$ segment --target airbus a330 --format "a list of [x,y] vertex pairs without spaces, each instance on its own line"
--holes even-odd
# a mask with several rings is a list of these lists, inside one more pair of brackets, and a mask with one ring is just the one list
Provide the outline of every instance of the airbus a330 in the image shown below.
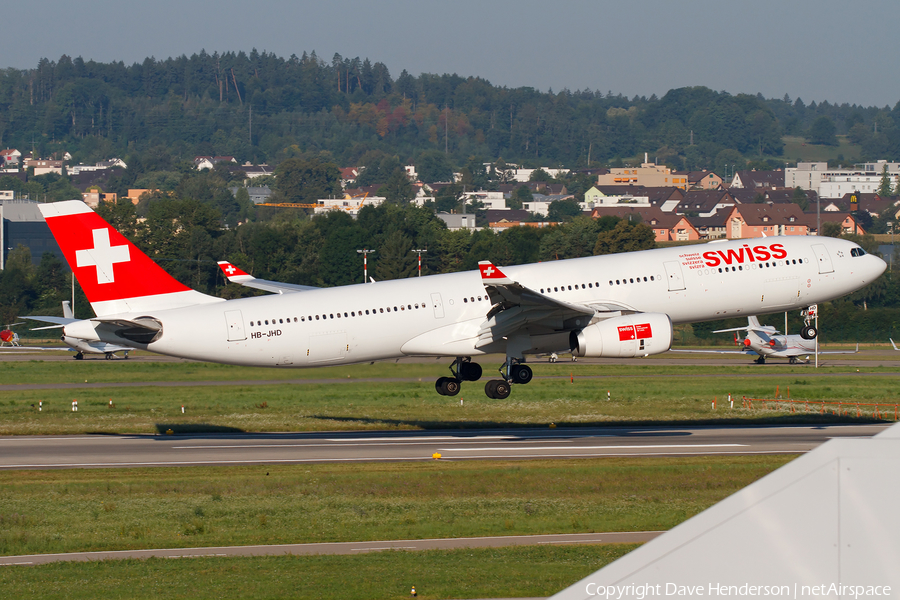
[[840,297],[867,285],[883,273],[887,264],[850,241],[832,238],[786,237],[712,242],[704,245],[660,249],[499,268],[485,260],[473,271],[319,289],[276,289],[272,295],[226,300],[197,292],[178,282],[80,200],[40,205],[41,211],[97,316],[63,326],[65,335],[133,347],[184,358],[231,364],[276,367],[306,367],[357,363],[410,356],[445,356],[451,358],[450,376],[437,379],[435,386],[440,395],[457,395],[463,382],[480,380],[483,371],[476,357],[498,353],[506,356],[498,378],[486,382],[485,393],[492,398],[508,398],[512,384],[528,384],[533,375],[525,356],[568,348],[578,357],[634,357],[662,353],[671,347],[673,324],[796,309]]

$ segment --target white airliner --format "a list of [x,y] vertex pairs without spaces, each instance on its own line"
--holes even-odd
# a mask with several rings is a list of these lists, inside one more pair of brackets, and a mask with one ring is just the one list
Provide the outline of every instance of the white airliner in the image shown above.
[[788,237],[713,242],[707,244],[498,268],[489,262],[479,263],[480,272],[465,272],[276,294],[228,301],[194,291],[175,280],[80,200],[39,205],[42,213],[98,317],[64,326],[65,334],[82,339],[103,341],[190,359],[251,366],[306,367],[356,363],[408,356],[452,356],[451,377],[438,378],[435,389],[444,396],[458,394],[462,381],[478,381],[483,371],[473,357],[500,352],[506,356],[500,378],[486,382],[485,393],[494,399],[509,396],[511,383],[526,384],[533,378],[524,356],[568,348],[578,357],[635,357],[665,352],[672,342],[672,323],[700,321],[801,308],[849,294],[878,278],[887,264],[850,241],[830,238]]
[[[757,355],[756,364],[764,364],[768,358],[787,358],[790,364],[795,364],[800,361],[802,356],[806,355],[806,362],[809,363],[809,356],[817,352],[816,333],[815,328],[808,325],[804,327],[801,334],[782,335],[774,326],[762,326],[756,316],[748,316],[748,325],[741,327],[717,330],[712,333],[748,331],[741,343],[743,350],[693,350],[677,349],[672,352],[729,354],[740,353]],[[826,351],[818,350],[818,354],[856,354],[859,350],[858,343],[855,351],[835,350]]]

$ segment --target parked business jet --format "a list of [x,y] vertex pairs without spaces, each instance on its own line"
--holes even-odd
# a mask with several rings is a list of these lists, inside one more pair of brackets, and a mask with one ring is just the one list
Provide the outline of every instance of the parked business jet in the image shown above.
[[868,284],[882,274],[887,264],[850,241],[830,238],[788,237],[714,242],[703,245],[661,249],[500,268],[484,260],[476,272],[463,272],[230,300],[205,295],[179,283],[81,201],[64,201],[39,207],[97,316],[64,326],[65,334],[85,340],[104,341],[179,357],[238,365],[301,367],[346,364],[408,356],[452,356],[451,376],[438,378],[435,389],[444,396],[457,394],[463,381],[479,380],[483,370],[474,357],[495,353],[506,355],[500,378],[486,382],[485,391],[490,398],[507,398],[512,384],[527,384],[533,376],[525,355],[569,348],[579,357],[636,357],[668,351],[672,340],[672,323],[701,321],[799,308],[843,296]]
[[[805,362],[809,362],[809,356],[816,353],[815,328],[809,325],[804,327],[801,334],[782,335],[775,327],[760,325],[758,318],[754,316],[749,316],[747,325],[743,327],[716,330],[712,333],[747,331],[746,335],[742,340],[738,341],[736,336],[735,341],[742,346],[742,350],[671,350],[675,352],[731,354],[740,353],[756,355],[756,364],[764,364],[768,358],[787,358],[790,364],[796,364],[806,355]],[[818,354],[851,354],[858,353],[858,343],[855,351],[838,350],[818,351]]]

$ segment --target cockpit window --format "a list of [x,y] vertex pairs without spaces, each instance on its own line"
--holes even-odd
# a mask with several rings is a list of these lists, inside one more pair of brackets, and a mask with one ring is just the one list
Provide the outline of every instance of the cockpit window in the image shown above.
[[851,256],[853,257],[862,256],[866,254],[866,253],[861,247],[858,247],[851,249]]

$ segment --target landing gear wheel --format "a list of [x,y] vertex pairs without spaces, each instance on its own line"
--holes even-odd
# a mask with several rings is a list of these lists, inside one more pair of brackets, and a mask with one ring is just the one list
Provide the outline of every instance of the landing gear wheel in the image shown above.
[[797,364],[798,361],[797,361],[796,357],[789,357],[789,364]]
[[106,353],[105,355],[105,359],[108,360],[112,360],[113,356],[111,353]]
[[520,384],[527,384],[532,380],[533,376],[532,369],[526,365],[519,364],[512,367],[510,374],[513,383]]
[[476,381],[481,378],[483,371],[480,364],[471,362],[464,362],[460,364],[458,372],[460,379],[467,381]]
[[803,339],[810,340],[817,338],[817,330],[814,326],[806,326],[802,329],[800,334]]
[[757,364],[761,364],[759,365],[765,364],[765,358],[764,356],[760,356],[754,361]]
[[461,388],[461,383],[459,379],[445,377],[441,377],[436,381],[435,386],[437,392],[442,395],[451,396],[458,394]]
[[504,399],[510,396],[511,389],[510,384],[503,380],[490,380],[485,385],[485,392],[488,397],[492,399]]
[[83,353],[79,352],[73,357],[76,360],[83,360],[84,358],[84,357]]

